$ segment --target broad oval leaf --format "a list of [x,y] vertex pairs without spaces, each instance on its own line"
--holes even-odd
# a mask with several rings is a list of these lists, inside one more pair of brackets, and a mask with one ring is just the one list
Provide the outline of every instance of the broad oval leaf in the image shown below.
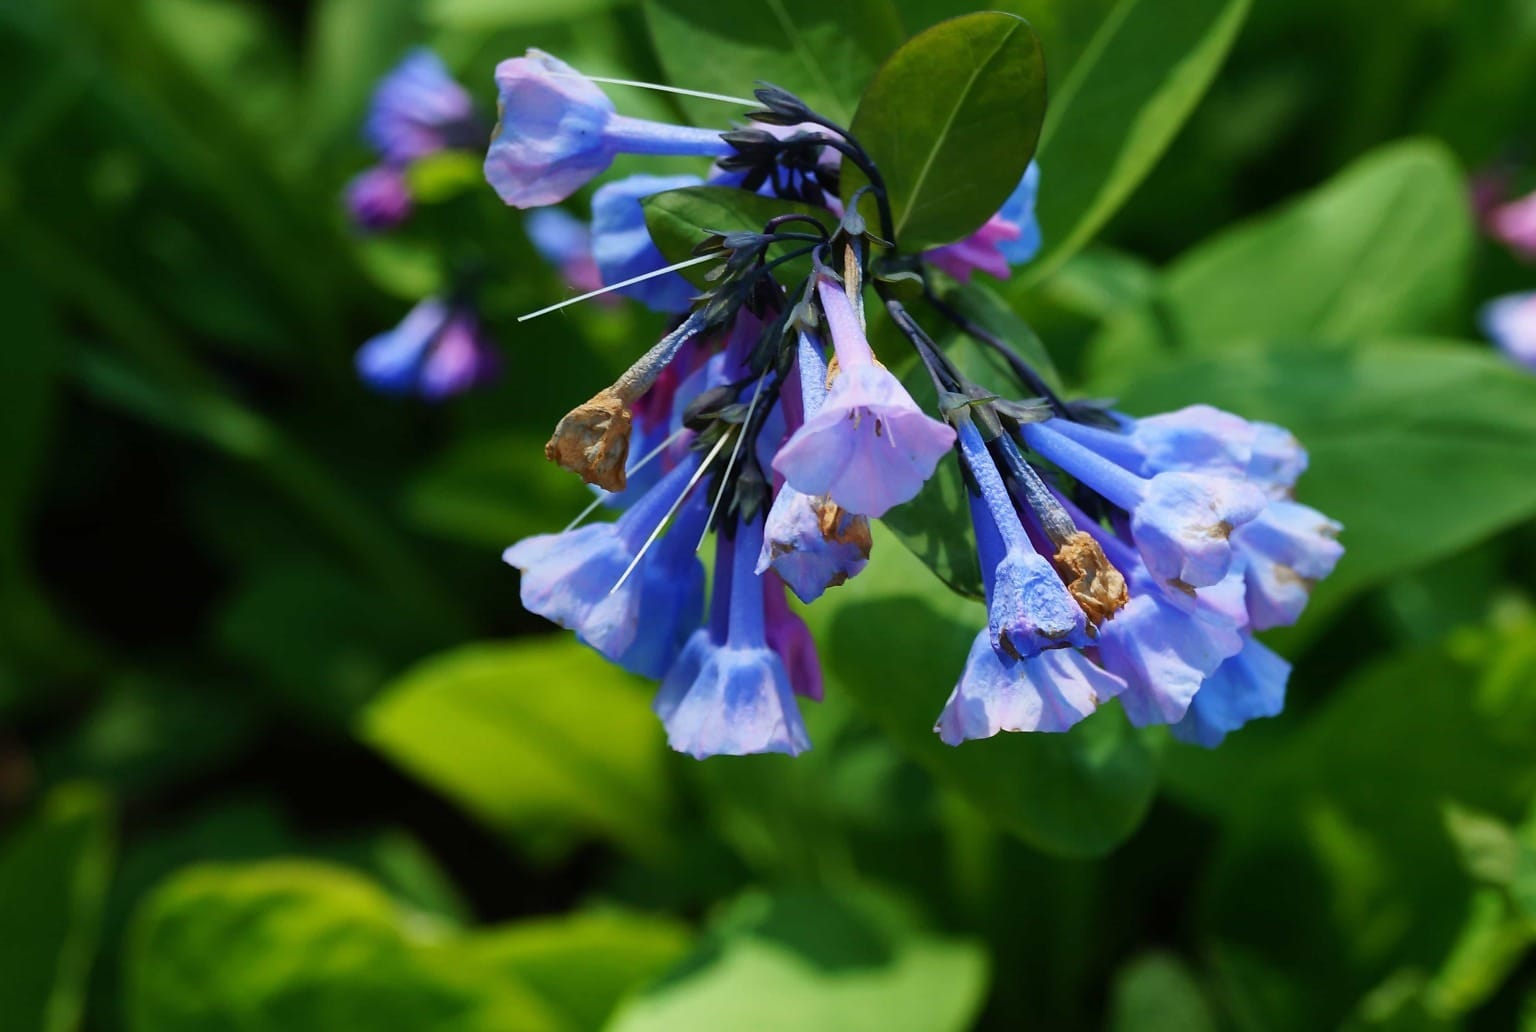
[[[763,196],[738,189],[718,186],[699,186],[667,191],[649,196],[642,200],[647,226],[654,242],[669,262],[682,262],[694,256],[694,248],[713,234],[740,231],[761,232],[770,220],[786,214],[808,215],[833,230],[833,218],[826,209]],[[683,276],[700,288],[711,285],[705,276],[718,265],[714,263],[702,263],[680,271]],[[769,250],[770,259],[807,246],[799,241],[774,244]],[[808,257],[802,262],[788,262],[788,277],[800,266],[809,271]],[[810,228],[790,226],[789,230]]]
[[[1028,22],[1002,12],[984,12],[944,21],[909,40],[884,63],[860,102],[850,130],[868,152],[889,190],[896,242],[903,252],[913,253],[957,241],[984,225],[1016,188],[1034,153],[1044,115],[1046,91],[1045,67],[1039,41]],[[845,205],[868,180],[845,158],[841,191]],[[868,213],[875,211],[873,201],[865,202]]]
[[1110,218],[1159,159],[1214,78],[1246,16],[1251,0],[1122,0],[1102,25],[1054,99],[1040,142],[1042,176],[1038,208],[1046,251],[1032,265],[1029,277],[1035,281],[1085,244]]
[[1371,153],[1313,192],[1274,213],[1220,234],[1180,257],[1164,274],[1156,297],[1115,317],[1091,347],[1090,372],[1097,389],[1114,391],[1165,359],[1167,351],[1217,353],[1238,339],[1285,337],[1297,349],[1391,333],[1420,333],[1440,330],[1455,316],[1463,293],[1472,252],[1473,232],[1463,176],[1454,157],[1439,143],[1419,140],[1393,145]]
[[663,768],[663,738],[640,682],[569,637],[561,636],[465,646],[422,663],[385,690],[362,714],[360,734],[394,761],[493,826],[506,831],[565,829],[605,834],[647,854],[661,850],[666,801]]
[[[863,91],[882,60],[905,38],[899,18],[888,0],[764,0],[752,3],[723,3],[718,0],[646,0],[645,11],[657,54],[673,85],[748,99],[757,81],[767,81],[795,93],[815,111],[846,126]],[[685,97],[678,99],[699,125],[720,124],[731,112],[719,102]]]
[[990,822],[1045,852],[1068,856],[1092,856],[1107,852],[1135,830],[1151,800],[1155,778],[1151,756],[1115,706],[1109,706],[1065,734],[1008,733],[954,747],[943,744],[932,728],[959,675],[974,635],[987,623],[983,605],[944,591],[914,555],[901,548],[883,528],[876,531],[875,560],[866,571],[821,600],[807,615],[816,623],[829,673],[870,719],[941,782],[967,798]]

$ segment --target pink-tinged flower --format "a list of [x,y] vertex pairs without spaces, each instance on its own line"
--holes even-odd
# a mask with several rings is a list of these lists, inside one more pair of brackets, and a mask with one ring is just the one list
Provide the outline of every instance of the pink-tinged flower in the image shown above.
[[961,677],[943,710],[934,729],[946,744],[958,745],[967,740],[992,737],[1001,731],[1064,732],[1092,713],[1102,702],[1119,694],[1125,687],[1120,679],[1094,665],[1082,653],[1069,649],[1052,649],[1012,663],[1004,660],[993,647],[985,628],[974,639]]
[[[531,242],[542,258],[556,268],[571,288],[584,293],[602,288],[602,278],[593,255],[590,226],[561,208],[549,207],[531,212],[524,221],[524,228]],[[593,300],[609,304],[617,303],[617,299],[602,294]]]
[[1484,331],[1510,358],[1527,367],[1536,370],[1536,291],[1499,297],[1483,306],[1479,318]]
[[620,152],[659,155],[724,156],[732,151],[717,131],[671,125],[618,115],[609,99],[598,86],[565,63],[541,51],[531,48],[524,57],[505,60],[496,67],[499,119],[485,162],[485,177],[507,204],[524,209],[558,203],[604,171]]
[[1038,164],[1031,162],[1018,186],[997,214],[972,235],[959,242],[926,252],[924,257],[938,268],[962,282],[968,282],[973,271],[981,271],[1000,279],[1008,279],[1013,266],[1022,265],[1033,259],[1041,247],[1042,237],[1034,206],[1040,178]]
[[483,138],[483,130],[474,115],[472,98],[452,77],[437,55],[423,47],[412,51],[377,85],[365,124],[365,137],[388,163],[400,165],[447,149],[476,147]]
[[1536,260],[1536,192],[1525,197],[1496,207],[1487,215],[1486,224],[1489,234],[1523,258]]
[[450,303],[435,297],[420,302],[397,327],[369,340],[357,353],[356,366],[363,380],[380,392],[398,394],[417,394],[429,400],[437,400],[469,390],[494,378],[500,372],[500,357],[494,345],[484,333],[473,310],[466,305]]
[[351,180],[345,190],[345,204],[350,217],[356,226],[368,232],[380,232],[396,228],[407,220],[412,212],[413,200],[403,173],[397,166],[381,165],[366,170]]
[[812,496],[826,495],[847,511],[877,517],[914,497],[956,440],[953,429],[922,412],[896,377],[877,362],[842,285],[824,275],[818,279],[817,291],[827,318],[839,367],[820,412],[808,418],[777,453],[772,466],[795,489]]
[[785,666],[795,695],[819,702],[824,696],[824,687],[819,654],[810,630],[804,619],[789,606],[785,582],[771,571],[760,577],[765,599],[765,635],[768,645],[779,655]]

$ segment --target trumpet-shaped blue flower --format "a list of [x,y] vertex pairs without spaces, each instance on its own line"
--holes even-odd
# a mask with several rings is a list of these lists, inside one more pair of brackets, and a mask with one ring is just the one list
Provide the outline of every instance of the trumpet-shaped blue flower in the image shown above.
[[1004,660],[992,646],[988,631],[984,629],[975,637],[959,681],[942,711],[934,730],[947,745],[958,745],[967,740],[991,737],[1002,731],[1064,732],[1091,714],[1102,702],[1119,694],[1125,688],[1122,680],[1096,666],[1081,653],[1070,649],[1052,649],[1018,661]]
[[1237,529],[1233,535],[1234,546],[1242,559],[1247,588],[1248,617],[1255,631],[1293,624],[1300,617],[1314,583],[1330,574],[1344,552],[1336,538],[1343,527],[1314,509],[1288,500],[1273,500],[1259,517]]
[[969,496],[988,608],[989,638],[1003,660],[1032,656],[1044,650],[1065,646],[1087,647],[1090,643],[1086,616],[1049,561],[1036,551],[975,422],[963,409],[956,416],[961,453],[980,494]]
[[[655,193],[697,185],[703,180],[692,175],[662,176],[638,174],[602,186],[593,194],[592,252],[603,283],[611,285],[664,268],[668,263],[651,238],[640,200]],[[617,292],[640,301],[656,312],[686,312],[697,290],[676,272],[623,287]]]
[[611,101],[598,86],[565,63],[541,51],[531,48],[524,57],[505,60],[496,69],[499,119],[485,162],[485,177],[507,204],[526,209],[560,202],[609,167],[619,153],[663,155],[725,156],[731,149],[716,131],[664,124],[617,114]]
[[499,353],[483,332],[472,308],[429,297],[411,310],[398,326],[367,341],[355,356],[359,374],[371,386],[384,393],[416,394],[433,401],[474,388],[494,378],[500,368]]
[[423,47],[410,52],[377,86],[365,124],[365,136],[386,161],[393,164],[403,164],[445,149],[476,146],[480,131],[474,115],[472,98],[451,76],[437,55]]
[[[672,528],[677,537],[641,556],[642,547],[687,489],[698,460],[677,467],[614,522],[593,524],[569,531],[526,538],[504,551],[504,561],[522,571],[521,597],[524,608],[576,632],[581,639],[611,660],[627,662],[637,671],[654,677],[673,663],[702,614],[703,572],[690,548],[701,525],[702,496],[685,501],[699,516],[680,515],[680,527]],[[626,580],[625,573],[639,558],[638,565]]]
[[397,166],[379,165],[364,171],[350,181],[345,191],[345,204],[350,217],[356,226],[368,232],[380,232],[398,227],[410,216],[413,205],[412,197],[402,172]]
[[1536,371],[1536,291],[1500,297],[1484,305],[1479,314],[1479,321],[1486,335],[1512,359]]
[[835,280],[822,275],[816,287],[827,319],[840,368],[821,408],[796,431],[774,457],[773,466],[793,488],[813,496],[826,495],[849,512],[881,517],[893,506],[914,498],[955,440],[954,430],[924,413],[894,375],[877,362],[845,292]]
[[1143,479],[1107,456],[1060,430],[1061,419],[1024,425],[1024,438],[1033,449],[1110,502],[1130,514],[1132,538],[1148,570],[1158,582],[1197,588],[1215,584],[1225,577],[1232,564],[1232,530],[1258,516],[1268,499],[1257,486],[1234,478],[1203,473],[1163,472]]
[[[724,639],[704,631],[692,638],[658,696],[655,709],[662,715],[671,747],[701,759],[713,755],[741,755],[768,752],[798,754],[810,746],[796,703],[790,675],[781,656],[768,644],[763,581],[752,573],[763,540],[761,519],[737,525],[734,542],[721,534],[716,566],[729,565],[731,573],[725,585],[726,604]],[[712,627],[719,624],[712,603]]]
[[1201,687],[1183,718],[1171,728],[1173,735],[1181,740],[1212,748],[1220,744],[1226,734],[1238,729],[1250,720],[1275,716],[1283,709],[1286,683],[1291,669],[1286,661],[1253,638],[1245,636],[1243,649],[1225,661]]
[[977,231],[959,242],[925,252],[924,257],[935,266],[962,282],[968,282],[973,271],[981,271],[1000,279],[1008,279],[1013,266],[1028,263],[1038,252],[1043,240],[1034,208],[1039,179],[1039,167],[1032,161],[1019,185],[1000,210]]

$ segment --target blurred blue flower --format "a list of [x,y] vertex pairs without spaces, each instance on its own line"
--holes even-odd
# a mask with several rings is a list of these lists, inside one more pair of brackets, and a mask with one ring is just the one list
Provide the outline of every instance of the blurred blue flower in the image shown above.
[[345,203],[349,216],[356,226],[371,233],[397,228],[410,216],[414,204],[403,171],[394,165],[379,165],[365,170],[350,181],[345,191]]
[[[669,264],[652,240],[641,203],[642,198],[664,191],[699,185],[703,180],[693,175],[665,176],[638,174],[603,185],[592,196],[592,253],[603,284],[611,285],[664,268]],[[674,272],[627,286],[616,292],[640,301],[655,311],[673,313],[686,312],[698,291],[679,274]]]
[[557,269],[570,287],[581,292],[597,290],[604,284],[593,254],[591,227],[562,208],[549,207],[531,211],[524,221],[524,229],[535,249],[544,259]]
[[387,163],[404,164],[445,149],[476,147],[480,133],[470,95],[454,80],[438,56],[426,48],[413,49],[376,87],[364,127],[365,136]]
[[364,381],[380,392],[395,394],[416,394],[435,401],[473,388],[492,380],[500,371],[500,354],[485,335],[471,306],[434,297],[416,304],[398,326],[367,341],[357,353],[356,366]]
[[1484,305],[1479,314],[1479,320],[1486,335],[1515,361],[1536,371],[1536,291],[1500,297]]

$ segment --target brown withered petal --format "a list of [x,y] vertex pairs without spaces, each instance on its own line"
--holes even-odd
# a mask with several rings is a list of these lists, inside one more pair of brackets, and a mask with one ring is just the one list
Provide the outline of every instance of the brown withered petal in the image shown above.
[[1053,558],[1053,563],[1065,582],[1069,592],[1081,607],[1088,618],[1095,626],[1110,618],[1129,601],[1125,578],[1108,560],[1098,543],[1086,531],[1077,531],[1062,544]]
[[610,387],[574,409],[561,419],[545,448],[546,458],[560,466],[577,474],[585,481],[610,491],[622,491],[626,485],[626,466],[631,428],[631,412]]
[[872,541],[868,518],[862,515],[849,516],[841,506],[825,497],[817,500],[816,505],[819,529],[824,539],[835,544],[851,544],[857,547],[865,560],[869,557],[872,547]]

